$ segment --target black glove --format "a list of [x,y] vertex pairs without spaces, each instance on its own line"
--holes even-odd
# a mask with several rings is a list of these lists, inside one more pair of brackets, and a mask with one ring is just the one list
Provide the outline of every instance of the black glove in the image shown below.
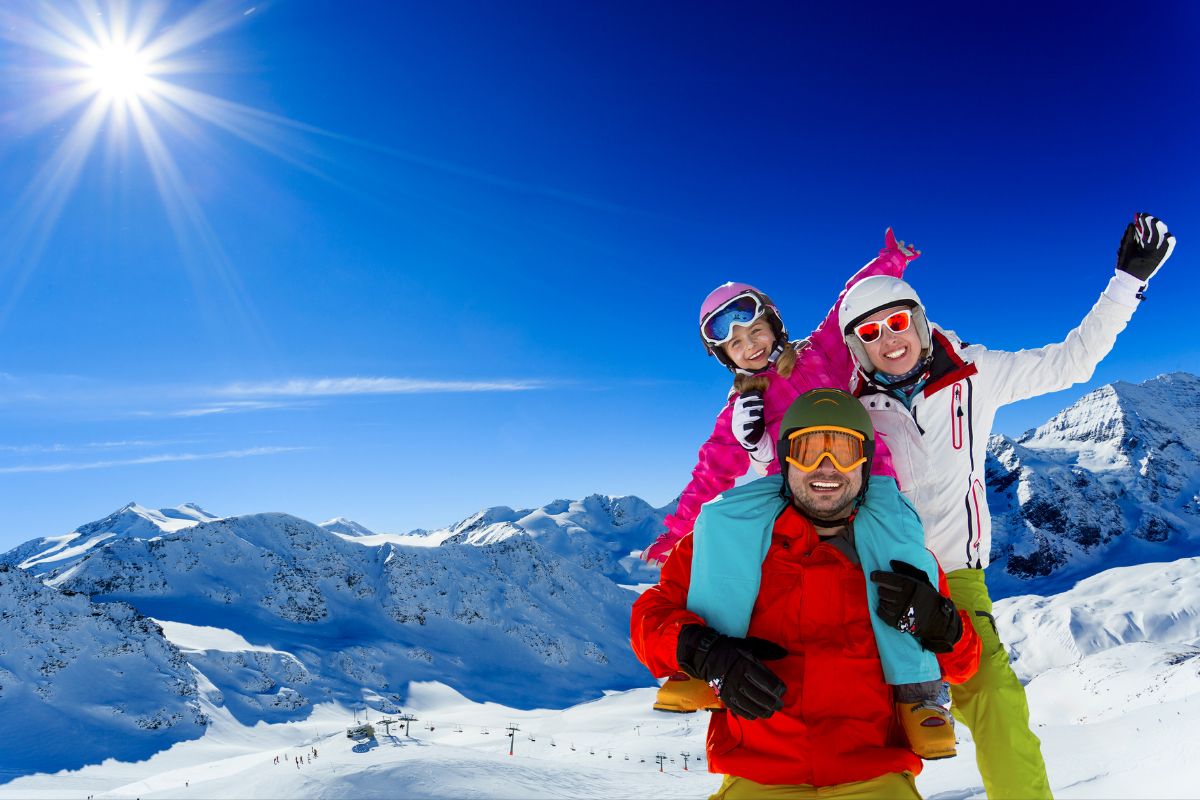
[[718,694],[727,710],[739,717],[751,720],[769,717],[782,708],[786,686],[775,673],[762,664],[761,660],[779,659],[787,655],[787,651],[775,643],[759,638],[738,638],[726,636],[707,626],[692,624],[682,627],[677,646],[677,660],[680,668],[697,678],[710,682],[719,681]]
[[1139,213],[1135,215],[1135,221],[1127,226],[1118,249],[1116,268],[1129,274],[1146,283],[1169,257],[1175,245],[1175,237],[1167,231],[1167,226],[1162,221],[1148,214]]
[[917,637],[924,648],[935,653],[949,653],[962,636],[962,621],[953,602],[939,593],[929,580],[925,572],[903,561],[891,560],[892,572],[874,570],[869,578],[878,585],[879,603],[875,613],[889,625]]
[[743,448],[749,451],[754,451],[765,432],[764,401],[761,391],[750,390],[740,394],[734,402],[731,422],[733,434]]

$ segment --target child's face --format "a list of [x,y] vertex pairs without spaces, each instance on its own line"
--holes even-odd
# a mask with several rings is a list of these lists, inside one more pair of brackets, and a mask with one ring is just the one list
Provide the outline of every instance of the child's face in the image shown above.
[[[921,348],[915,325],[911,324],[901,333],[894,332],[885,324],[881,324],[882,335],[873,342],[862,344],[876,370],[891,375],[901,375],[915,368],[920,358]],[[906,310],[906,306],[894,306],[877,312],[864,320],[864,322],[882,322],[896,312]]]
[[769,363],[769,358],[774,346],[774,334],[769,323],[764,319],[759,318],[748,326],[734,325],[732,337],[722,347],[725,354],[739,368],[749,371],[755,371],[765,368]]

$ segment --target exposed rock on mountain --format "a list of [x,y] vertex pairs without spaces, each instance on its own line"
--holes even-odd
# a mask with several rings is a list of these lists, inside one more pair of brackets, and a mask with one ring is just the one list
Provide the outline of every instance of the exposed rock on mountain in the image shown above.
[[1166,560],[1200,553],[1200,377],[1176,372],[1137,385],[1119,382],[1094,390],[1038,428],[1015,440],[997,435],[989,441],[988,486],[994,525],[993,549],[989,583],[998,595],[1029,591],[1048,592],[1065,588],[1076,580],[1112,566]]
[[[0,762],[9,774],[48,769],[53,772],[110,756],[135,761],[178,741],[201,736],[208,721],[201,709],[196,676],[183,654],[163,637],[161,627],[125,603],[92,603],[85,595],[52,589],[20,569],[0,564],[0,721]],[[38,737],[38,748],[27,747],[28,737]],[[88,742],[86,749],[75,746],[80,739]]]

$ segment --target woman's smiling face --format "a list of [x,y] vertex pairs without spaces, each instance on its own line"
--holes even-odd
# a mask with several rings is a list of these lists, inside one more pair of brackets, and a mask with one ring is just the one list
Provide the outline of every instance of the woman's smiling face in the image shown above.
[[921,350],[920,339],[914,324],[909,324],[907,329],[900,333],[896,333],[887,325],[882,322],[895,313],[908,310],[908,306],[893,306],[879,311],[866,318],[862,323],[879,322],[882,333],[876,341],[862,344],[875,369],[890,375],[902,375],[914,369],[920,360]]

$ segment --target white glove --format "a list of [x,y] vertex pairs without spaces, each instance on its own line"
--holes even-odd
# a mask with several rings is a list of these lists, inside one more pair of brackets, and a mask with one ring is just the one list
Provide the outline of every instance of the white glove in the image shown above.
[[742,447],[748,451],[754,451],[764,437],[765,431],[764,402],[761,392],[751,390],[740,394],[734,402],[731,423],[732,433]]

